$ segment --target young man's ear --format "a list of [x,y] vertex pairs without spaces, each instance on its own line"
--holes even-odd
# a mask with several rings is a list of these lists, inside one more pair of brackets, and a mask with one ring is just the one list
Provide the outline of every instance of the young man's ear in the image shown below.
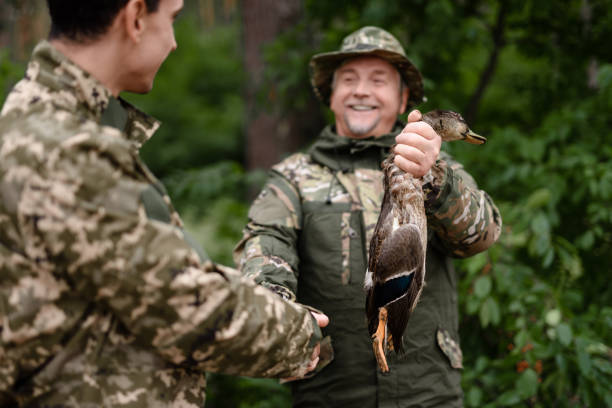
[[123,17],[123,24],[128,37],[137,43],[139,42],[145,29],[146,19],[144,18],[148,13],[145,1],[143,0],[129,0],[124,8],[118,17],[118,18]]

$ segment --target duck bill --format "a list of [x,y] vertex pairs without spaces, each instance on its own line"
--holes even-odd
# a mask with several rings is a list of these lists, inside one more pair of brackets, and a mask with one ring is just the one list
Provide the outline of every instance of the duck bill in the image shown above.
[[484,144],[487,140],[485,137],[481,136],[470,130],[465,134],[465,138],[464,140],[469,143],[476,144]]

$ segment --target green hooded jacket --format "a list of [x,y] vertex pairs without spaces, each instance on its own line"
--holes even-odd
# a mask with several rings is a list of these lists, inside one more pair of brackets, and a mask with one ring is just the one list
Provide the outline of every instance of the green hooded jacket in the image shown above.
[[330,316],[330,323],[323,333],[330,336],[335,354],[333,361],[313,377],[292,383],[294,407],[462,407],[460,376],[462,362],[458,332],[457,281],[451,257],[466,257],[485,250],[495,242],[500,234],[501,220],[498,210],[485,192],[478,189],[472,177],[446,153],[441,154],[431,173],[423,178],[429,232],[425,288],[404,335],[405,355],[399,356],[392,352],[388,354],[390,373],[382,374],[377,368],[365,319],[365,292],[363,288],[369,243],[377,220],[383,195],[382,173],[379,167],[403,126],[399,122],[392,133],[381,137],[356,140],[335,135],[333,126],[326,127],[308,152],[295,154],[273,167],[262,191],[251,207],[243,238],[236,248],[236,260],[242,272],[282,296],[318,308]]

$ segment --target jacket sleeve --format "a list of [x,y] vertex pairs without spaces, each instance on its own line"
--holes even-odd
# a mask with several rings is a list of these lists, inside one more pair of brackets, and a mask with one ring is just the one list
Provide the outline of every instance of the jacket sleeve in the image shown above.
[[497,208],[487,193],[479,188],[473,178],[464,170],[463,166],[454,160],[447,153],[441,153],[430,174],[425,176],[423,186],[429,228],[436,234],[442,246],[454,256],[459,257],[467,257],[486,250],[497,241],[501,232],[502,218]]
[[28,258],[35,259],[42,269],[52,270],[69,284],[70,290],[113,312],[143,347],[152,347],[171,362],[202,370],[239,375],[275,377],[301,376],[305,373],[314,345],[321,339],[321,333],[310,313],[303,307],[283,300],[233,270],[207,262],[201,263],[196,252],[186,241],[181,229],[150,217],[141,197],[152,187],[140,173],[135,152],[130,155],[112,151],[112,140],[103,152],[82,134],[61,142],[61,147],[53,149],[44,163],[36,169],[23,166],[15,170],[12,181],[23,185],[17,211]]
[[243,232],[243,238],[237,245],[234,252],[234,260],[243,274],[253,279],[259,284],[272,290],[285,299],[294,300],[297,289],[298,269],[297,239],[301,223],[301,205],[298,192],[292,184],[278,172],[272,170],[266,184],[252,205],[249,211],[249,222]]

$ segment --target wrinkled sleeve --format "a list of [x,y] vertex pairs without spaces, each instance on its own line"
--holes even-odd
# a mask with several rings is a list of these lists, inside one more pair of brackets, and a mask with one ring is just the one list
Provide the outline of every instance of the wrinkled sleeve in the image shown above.
[[252,205],[249,211],[249,221],[243,232],[243,237],[236,247],[234,253],[234,260],[243,274],[253,279],[259,284],[275,292],[285,299],[295,300],[297,289],[298,267],[297,243],[301,213],[301,206],[297,190],[284,176],[272,170],[266,184]]
[[35,170],[17,168],[15,178],[24,181],[19,207],[19,222],[28,242],[26,251],[31,259],[36,259],[42,267],[54,268],[71,285],[70,289],[111,310],[144,347],[152,346],[165,358],[174,363],[209,371],[240,375],[277,377],[300,376],[305,373],[314,346],[322,335],[310,313],[298,305],[284,301],[269,291],[242,277],[238,272],[209,262],[202,264],[196,252],[186,241],[181,229],[149,217],[143,205],[142,195],[152,187],[146,183],[136,161],[111,152],[99,152],[99,146],[89,146],[85,137],[74,136],[52,152],[43,167]]
[[423,186],[429,228],[435,233],[442,246],[454,256],[459,257],[467,257],[483,251],[487,249],[496,242],[500,235],[502,222],[500,213],[488,194],[479,188],[473,178],[464,170],[463,166],[454,160],[447,153],[441,153],[429,176],[425,177]]

